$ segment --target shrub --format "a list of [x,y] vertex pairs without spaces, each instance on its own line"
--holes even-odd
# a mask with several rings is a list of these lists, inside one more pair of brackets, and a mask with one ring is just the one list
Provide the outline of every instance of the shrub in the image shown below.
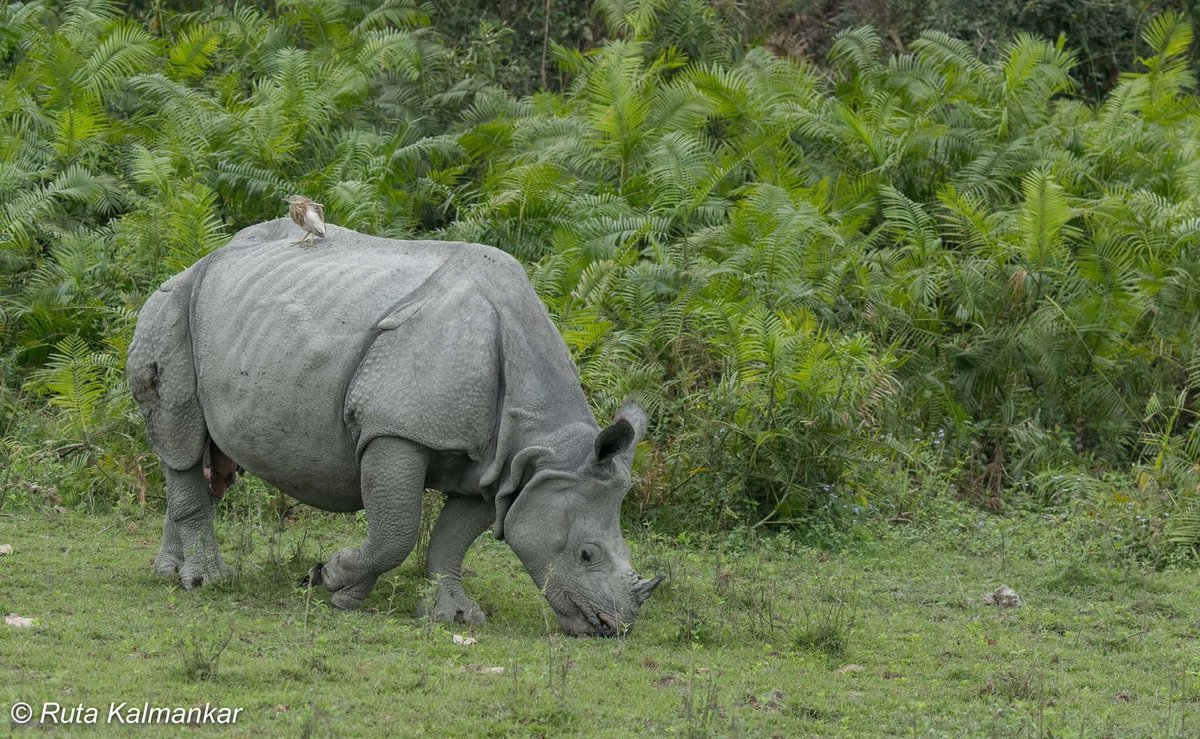
[[[1143,520],[1127,526],[1131,550],[1161,562],[1195,553],[1200,534],[1195,460],[1200,372],[1194,339],[1200,319],[1200,151],[1189,62],[1192,28],[1179,13],[1160,13],[1142,29],[1146,52],[1097,105],[1076,94],[1077,55],[1064,44],[1019,34],[992,58],[944,32],[926,31],[892,56],[869,26],[837,33],[823,70],[758,49],[729,51],[706,4],[598,3],[609,40],[588,52],[547,44],[561,89],[517,98],[460,45],[439,42],[424,8],[402,0],[382,4],[289,2],[273,13],[238,4],[183,14],[160,8],[138,23],[107,2],[80,1],[0,7],[0,152],[0,359],[6,392],[3,454],[23,480],[3,505],[29,503],[31,485],[63,488],[65,502],[141,500],[156,484],[119,371],[137,305],[160,280],[219,247],[236,228],[280,214],[279,197],[301,191],[325,203],[329,221],[375,234],[463,239],[495,244],[522,259],[580,366],[582,380],[601,416],[632,395],[654,416],[634,499],[668,527],[786,526],[832,532],[864,511],[901,511],[952,477],[960,493],[990,508],[1086,502],[1101,516],[1124,504]],[[1114,500],[1113,475],[1137,480]],[[26,418],[33,408],[49,409],[48,422]]]

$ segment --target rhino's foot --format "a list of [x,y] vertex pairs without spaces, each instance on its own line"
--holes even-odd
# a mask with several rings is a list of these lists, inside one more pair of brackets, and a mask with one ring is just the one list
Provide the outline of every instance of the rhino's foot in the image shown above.
[[221,556],[210,513],[197,519],[178,523],[183,561],[178,570],[181,583],[184,588],[190,590],[230,578],[233,574],[233,570],[225,564]]
[[203,561],[187,560],[179,569],[179,576],[182,586],[186,589],[190,590],[231,578],[234,574],[232,569],[218,555],[213,559],[207,559]]
[[472,625],[480,625],[486,622],[486,616],[476,602],[464,594],[461,590],[442,587],[435,594],[418,605],[417,614],[418,618],[427,618],[435,622],[456,623]]
[[154,574],[173,579],[178,577],[179,572],[184,563],[184,552],[178,524],[165,517],[163,539],[158,553],[152,566]]
[[366,596],[370,592],[363,593],[361,589],[351,588],[346,588],[332,593],[331,599],[331,603],[336,609],[350,611],[359,609],[365,600]]
[[344,610],[357,610],[372,590],[378,575],[366,572],[360,564],[361,559],[358,548],[347,548],[338,552],[326,563],[314,569],[312,583],[323,585],[332,592],[331,601],[334,607]]
[[157,575],[172,579],[178,577],[180,570],[183,565],[182,558],[169,553],[160,551],[153,564],[153,572]]

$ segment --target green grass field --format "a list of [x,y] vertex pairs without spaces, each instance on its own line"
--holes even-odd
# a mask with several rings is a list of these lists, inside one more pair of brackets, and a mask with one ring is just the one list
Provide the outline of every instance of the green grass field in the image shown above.
[[[505,545],[484,536],[468,558],[467,587],[490,615],[471,646],[453,643],[454,630],[419,622],[412,616],[423,586],[417,556],[382,581],[361,613],[334,612],[325,594],[295,585],[313,561],[364,535],[364,520],[304,512],[284,523],[263,523],[227,514],[218,525],[227,558],[241,573],[233,583],[189,593],[149,573],[161,529],[157,518],[40,513],[0,516],[0,543],[12,544],[13,554],[0,557],[0,611],[34,619],[32,628],[0,627],[0,715],[17,701],[100,707],[102,724],[109,704],[241,707],[237,723],[222,730],[241,735],[635,735],[1194,736],[1200,729],[1200,654],[1197,650],[1199,593],[1194,572],[1149,572],[1076,558],[1069,524],[1037,517],[1019,521],[985,518],[965,525],[905,526],[877,533],[874,541],[834,553],[799,548],[782,538],[722,549],[635,534],[631,540],[635,564],[645,572],[666,571],[672,578],[646,607],[635,633],[623,640],[574,639],[557,635],[538,592]],[[1005,582],[1027,601],[1022,608],[984,606],[979,596]],[[93,735],[93,726],[73,726],[55,733]],[[0,734],[24,734],[1,718]],[[157,726],[149,732],[178,733],[181,727]]]

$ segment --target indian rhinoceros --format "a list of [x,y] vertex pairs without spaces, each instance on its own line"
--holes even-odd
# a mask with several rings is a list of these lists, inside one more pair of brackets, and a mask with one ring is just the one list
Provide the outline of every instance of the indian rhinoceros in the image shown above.
[[191,589],[230,574],[219,553],[213,522],[214,508],[240,467],[306,504],[332,511],[366,510],[367,536],[361,546],[342,549],[313,571],[312,581],[331,590],[333,605],[350,610],[362,604],[379,576],[404,562],[417,541],[424,489],[437,489],[447,496],[428,545],[426,573],[438,586],[419,611],[437,620],[482,623],[485,614],[461,587],[461,565],[469,544],[489,527],[514,550],[570,635],[615,635],[627,629],[663,576],[648,580],[636,575],[619,525],[621,501],[630,487],[633,450],[646,429],[646,414],[627,403],[603,431],[594,421],[569,352],[518,262],[500,250],[477,244],[381,239],[331,225],[319,247],[295,248],[296,227],[280,219],[246,228],[225,245],[162,284],[142,307],[127,358],[128,382],[145,420],[149,444],[163,464],[167,501],[163,541],[153,568]]

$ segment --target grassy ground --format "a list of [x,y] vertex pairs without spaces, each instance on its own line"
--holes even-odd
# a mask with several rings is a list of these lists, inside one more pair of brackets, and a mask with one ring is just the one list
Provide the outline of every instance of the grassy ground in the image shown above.
[[[207,703],[244,709],[229,733],[287,735],[431,734],[449,736],[563,734],[614,736],[637,734],[822,736],[826,735],[1139,736],[1196,735],[1200,730],[1199,590],[1194,572],[1153,573],[1072,558],[1073,544],[1041,518],[1016,525],[995,519],[935,533],[899,529],[876,543],[833,554],[796,547],[783,538],[721,551],[643,535],[630,542],[643,572],[666,570],[673,577],[646,607],[635,634],[623,641],[581,640],[558,636],[535,588],[507,547],[485,536],[469,556],[467,586],[490,614],[472,646],[455,645],[451,630],[418,622],[412,615],[423,586],[415,558],[381,582],[363,612],[344,613],[331,610],[326,593],[295,586],[311,562],[364,535],[363,519],[305,513],[280,525],[227,516],[218,524],[228,560],[241,571],[236,582],[187,593],[149,573],[161,529],[157,518],[38,513],[0,516],[0,541],[15,549],[0,559],[0,611],[35,619],[32,628],[0,627],[0,718],[15,701],[107,707],[113,701],[187,707]],[[981,604],[980,595],[1003,583],[1017,589],[1027,605],[1007,610]],[[59,732],[90,735],[95,729],[75,726]],[[503,666],[502,675],[479,670]]]

